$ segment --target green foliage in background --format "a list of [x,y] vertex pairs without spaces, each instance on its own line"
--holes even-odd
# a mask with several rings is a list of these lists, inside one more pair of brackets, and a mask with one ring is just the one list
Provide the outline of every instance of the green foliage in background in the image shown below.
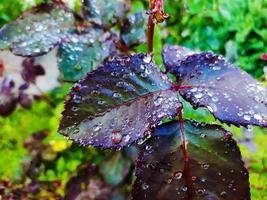
[[181,1],[185,3],[183,5],[180,0],[167,1],[165,3],[166,11],[171,16],[167,21],[168,30],[165,35],[168,42],[179,44],[195,49],[210,50],[220,54],[226,55],[230,61],[234,62],[249,73],[256,77],[260,77],[263,73],[262,69],[265,63],[260,60],[260,55],[267,52],[267,19],[266,15],[267,11],[267,0],[212,0],[195,0]]

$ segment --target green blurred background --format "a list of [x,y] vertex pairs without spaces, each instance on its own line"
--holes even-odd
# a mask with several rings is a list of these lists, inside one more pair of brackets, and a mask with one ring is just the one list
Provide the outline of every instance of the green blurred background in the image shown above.
[[[260,59],[261,55],[267,52],[267,0],[165,0],[165,10],[170,16],[166,23],[156,28],[155,41],[155,55],[157,63],[161,62],[161,50],[164,43],[177,44],[183,45],[194,49],[209,50],[225,55],[230,61],[236,64],[266,85],[263,69],[267,62]],[[64,189],[71,176],[75,176],[77,167],[86,162],[91,162],[97,165],[102,162],[111,153],[91,148],[84,148],[71,143],[56,132],[66,93],[71,85],[65,84],[52,90],[47,94],[57,106],[53,109],[43,101],[35,101],[31,110],[26,110],[19,108],[10,116],[6,118],[0,118],[0,179],[8,181],[16,187],[22,186],[29,180],[29,173],[38,174],[34,178],[40,181],[47,182],[59,183],[54,191],[60,196],[64,196]],[[249,169],[252,199],[267,200],[267,130],[253,127],[247,130],[234,127],[226,127],[235,133],[235,137],[239,143],[246,166]],[[0,5],[0,27],[19,16],[24,10],[43,1],[1,0]],[[191,107],[187,104],[186,116],[202,121],[211,123],[214,119],[204,109],[194,113]],[[135,0],[132,4],[132,12],[143,11],[147,9],[147,1]],[[49,190],[40,192],[34,196],[39,196],[39,200],[43,196],[54,200],[53,196],[49,197]],[[45,132],[43,139],[35,141],[31,135],[40,132]],[[79,9],[80,1],[65,1],[74,9]],[[136,49],[141,52],[146,50],[146,45],[141,45]],[[32,141],[41,146],[41,150],[32,147]],[[33,167],[36,160],[36,168],[29,170],[29,166]]]

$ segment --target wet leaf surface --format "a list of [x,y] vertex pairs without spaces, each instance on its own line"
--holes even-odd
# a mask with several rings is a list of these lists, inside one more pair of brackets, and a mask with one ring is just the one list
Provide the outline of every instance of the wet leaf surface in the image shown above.
[[127,19],[123,26],[121,30],[121,39],[123,40],[127,47],[131,47],[145,42],[146,40],[146,29],[148,17],[145,13],[139,12],[141,13],[135,13],[134,15],[130,15]]
[[218,119],[223,122],[230,124],[247,126],[248,125],[256,125],[264,127],[267,127],[267,89],[260,83],[255,80],[249,75],[235,66],[229,63],[222,57],[209,52],[192,54],[192,52],[178,46],[165,46],[163,53],[163,58],[167,71],[175,75],[180,94],[196,108],[201,107],[205,107]]
[[89,72],[93,70],[107,57],[112,56],[116,54],[116,46],[112,40],[112,36],[108,32],[104,33],[103,30],[95,28],[89,28],[86,33],[80,34],[81,35],[75,34],[71,35],[70,37],[66,38],[64,43],[60,44],[58,52],[58,61],[61,73],[61,79],[69,81],[76,81],[82,78]]
[[107,0],[92,0],[88,1],[89,5],[88,6],[88,10],[89,20],[101,25],[108,26],[115,23],[124,17],[126,13],[129,9],[128,1],[116,0],[111,1]]
[[[209,199],[224,200],[243,200],[250,199],[249,185],[248,178],[248,173],[241,158],[239,149],[235,141],[231,138],[231,134],[217,125],[198,124],[190,121],[185,121],[185,128],[186,136],[188,140],[189,166],[193,189],[192,190],[193,199],[205,200]],[[151,138],[147,143],[142,146],[137,163],[137,169],[136,174],[137,178],[133,187],[133,199],[163,199],[167,200],[178,199],[188,199],[187,177],[185,177],[184,168],[183,153],[181,145],[179,122],[171,122],[158,127],[155,131],[155,137]]]
[[84,145],[91,145],[107,148],[118,148],[129,145],[137,140],[140,144],[143,137],[150,137],[150,130],[154,128],[162,119],[174,116],[180,104],[175,91],[171,90],[171,83],[164,74],[163,76],[155,65],[150,55],[142,54],[134,54],[130,56],[121,56],[106,62],[77,83],[71,90],[69,94],[70,98],[65,104],[65,109],[62,114],[63,116],[60,123],[59,132],[71,139]]
[[74,23],[74,19],[73,14],[66,10],[63,6],[59,5],[42,4],[24,13],[23,15],[13,22],[4,26],[0,31],[0,49],[11,49],[14,54],[24,56],[34,56],[41,55],[49,51],[56,45],[67,35],[68,30],[72,27]]

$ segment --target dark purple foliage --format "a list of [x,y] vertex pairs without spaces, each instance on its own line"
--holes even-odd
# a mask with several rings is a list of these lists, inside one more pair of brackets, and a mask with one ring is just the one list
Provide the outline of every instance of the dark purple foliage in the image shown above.
[[29,87],[29,83],[26,82],[26,83],[21,84],[18,89],[21,91],[27,90]]
[[165,45],[163,52],[164,63],[168,72],[173,73],[176,77],[176,83],[180,93],[184,98],[192,104],[194,108],[205,107],[218,119],[223,122],[230,124],[247,126],[248,125],[256,125],[264,127],[267,127],[267,90],[263,85],[256,81],[249,75],[235,66],[229,63],[222,57],[209,52],[203,53],[192,53],[191,51],[179,46],[171,46]]
[[32,58],[26,58],[22,63],[23,70],[22,68],[21,74],[22,78],[27,82],[35,83],[36,81],[36,77],[38,76],[45,75],[45,71],[43,67],[41,65],[35,64],[35,60]]
[[[134,200],[145,199],[161,200],[188,199],[189,194],[195,199],[214,199],[219,200],[223,199],[232,200],[246,200],[250,199],[248,173],[241,158],[239,149],[235,141],[231,138],[231,134],[219,126],[213,125],[199,124],[189,121],[185,121],[185,130],[188,141],[189,165],[190,174],[185,173],[183,152],[181,144],[180,131],[178,122],[173,122],[162,125],[155,130],[155,136],[145,144],[141,148],[137,164],[136,174],[137,178],[134,184],[132,193]],[[190,179],[191,191],[187,188]]]
[[152,59],[150,55],[142,54],[135,54],[130,56],[123,56],[114,58],[110,61],[108,61],[74,85],[69,94],[70,98],[66,103],[62,119],[60,125],[59,132],[73,140],[84,145],[89,145],[100,146],[106,148],[119,148],[132,143],[144,137],[150,137],[150,132],[162,119],[174,116],[177,112],[177,108],[181,106],[177,97],[177,93],[171,89],[171,83],[166,76],[161,74]]
[[13,94],[12,91],[15,85],[14,81],[8,78],[4,78],[0,84],[0,116],[7,116],[15,110],[17,102],[17,98],[16,95]]
[[32,106],[32,101],[28,94],[24,93],[20,93],[19,96],[18,100],[20,104],[23,108],[30,109]]

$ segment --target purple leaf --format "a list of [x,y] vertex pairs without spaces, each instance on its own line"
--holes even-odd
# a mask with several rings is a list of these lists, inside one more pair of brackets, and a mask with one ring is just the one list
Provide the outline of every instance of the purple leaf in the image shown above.
[[235,66],[229,63],[222,57],[209,52],[192,54],[192,51],[186,49],[178,46],[171,46],[165,45],[163,52],[163,59],[168,72],[173,73],[176,77],[177,88],[182,96],[193,105],[194,108],[205,107],[218,119],[222,122],[239,126],[256,125],[264,127],[267,127],[267,89],[261,84],[255,80],[249,75]]
[[23,70],[22,68],[21,74],[22,78],[27,82],[35,83],[36,81],[36,76],[44,75],[45,73],[45,72],[44,68],[40,65],[35,65],[34,63],[34,59],[32,58],[25,58],[22,64]]
[[[157,200],[164,199],[172,200],[177,199],[187,199],[190,195],[192,199],[241,200],[246,200],[250,199],[248,173],[241,158],[239,149],[235,141],[231,138],[231,134],[219,126],[215,125],[200,124],[186,120],[185,125],[185,130],[188,141],[189,165],[189,173],[185,172],[182,144],[180,137],[180,128],[177,122],[172,122],[162,125],[155,130],[155,137],[150,140],[145,144],[141,148],[137,164],[136,174],[137,178],[134,184],[132,193],[134,200],[145,199],[153,199]],[[191,185],[190,191],[187,185]]]
[[21,84],[18,89],[21,91],[27,90],[29,87],[29,83],[26,82],[26,83]]
[[21,106],[26,109],[30,109],[32,106],[32,101],[28,94],[22,93],[21,94],[20,92],[19,97],[18,99]]
[[41,55],[49,51],[61,41],[68,33],[67,33],[74,25],[74,18],[72,13],[67,10],[64,6],[57,4],[42,4],[24,13],[23,15],[13,22],[4,26],[0,31],[0,49],[11,49],[14,54],[24,56],[34,56]]
[[105,148],[119,148],[132,143],[141,138],[150,136],[150,132],[163,118],[171,117],[175,115],[180,104],[177,98],[177,93],[171,89],[171,83],[164,74],[163,76],[155,65],[150,55],[140,54],[135,54],[130,56],[123,56],[114,58],[110,61],[106,62],[77,83],[71,90],[69,94],[70,98],[65,104],[65,108],[59,129],[59,132],[73,140],[84,145],[88,145],[101,146]]
[[15,109],[17,104],[17,96],[12,93],[12,91],[15,85],[14,81],[7,78],[4,78],[2,82],[0,84],[0,116],[7,116],[12,113]]

